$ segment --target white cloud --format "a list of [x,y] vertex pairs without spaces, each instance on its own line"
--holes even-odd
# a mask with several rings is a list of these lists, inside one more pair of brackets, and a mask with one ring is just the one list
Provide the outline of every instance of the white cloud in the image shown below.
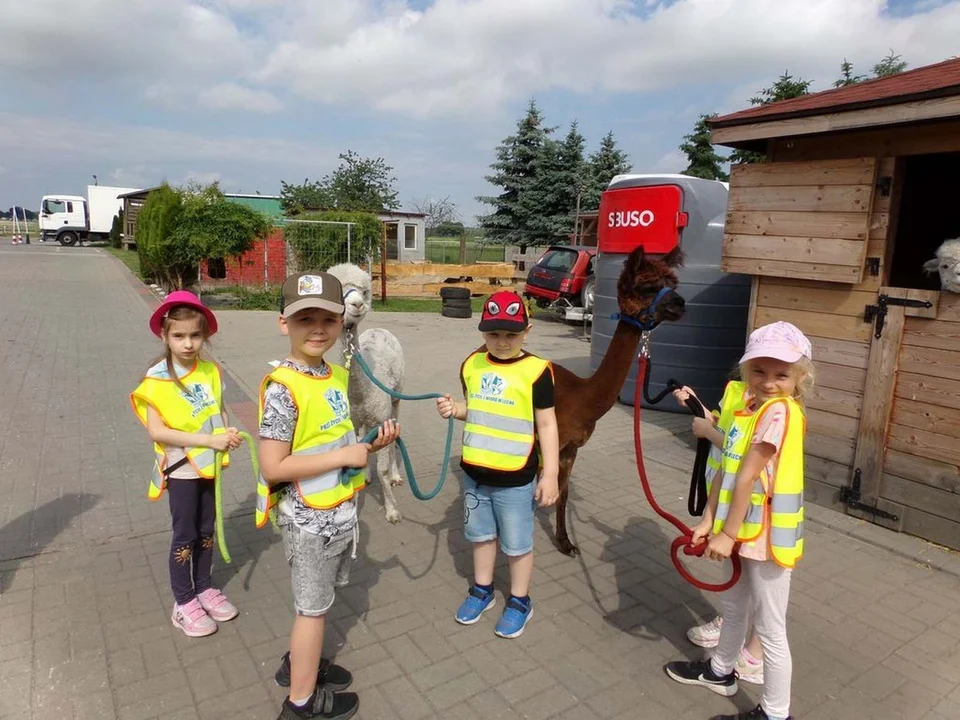
[[[413,11],[405,3],[392,3],[375,18],[356,10],[338,20],[340,36],[332,41],[328,32],[312,35],[307,24],[278,45],[255,77],[264,83],[282,85],[307,98],[341,104],[359,104],[416,117],[493,114],[509,101],[552,88],[586,94],[598,90],[631,93],[674,88],[685,85],[765,83],[784,68],[808,76],[833,79],[844,56],[865,69],[894,47],[915,66],[940,60],[953,53],[960,28],[960,2],[947,2],[921,16],[888,17],[884,0],[680,0],[668,5],[658,4],[642,16],[631,13],[632,3],[614,0],[438,0],[425,11]],[[372,0],[354,0],[352,6],[372,6]]]
[[272,137],[251,137],[226,134],[203,134],[144,126],[99,124],[95,127],[71,120],[0,113],[0,156],[18,158],[17,162],[29,162],[35,167],[35,159],[40,156],[54,167],[59,160],[100,162],[109,157],[123,158],[128,170],[119,169],[114,172],[119,176],[125,172],[138,175],[150,168],[162,168],[162,163],[189,160],[202,160],[209,164],[235,161],[240,158],[249,165],[260,163],[273,168],[320,169],[326,171],[336,162],[337,150],[309,143],[288,141]]
[[[5,7],[0,68],[16,68],[15,78],[32,78],[39,88],[81,77],[142,88],[147,99],[164,106],[268,112],[280,110],[277,95],[289,90],[314,103],[370,108],[417,118],[497,116],[506,104],[552,88],[576,92],[635,93],[709,84],[750,87],[738,100],[741,106],[757,88],[784,69],[819,80],[823,88],[836,76],[842,57],[848,57],[862,73],[893,47],[914,66],[942,60],[955,52],[955,39],[960,33],[960,0],[918,5],[923,12],[907,17],[889,15],[886,0],[677,0],[671,3],[618,0],[437,0],[421,11],[402,0],[177,0],[152,3],[121,0],[34,0]],[[58,18],[69,17],[72,33],[64,33]]]
[[226,82],[218,84],[202,92],[199,98],[200,104],[204,107],[214,110],[242,110],[261,113],[274,113],[281,109],[281,103],[274,95],[267,91],[255,90],[233,83]]

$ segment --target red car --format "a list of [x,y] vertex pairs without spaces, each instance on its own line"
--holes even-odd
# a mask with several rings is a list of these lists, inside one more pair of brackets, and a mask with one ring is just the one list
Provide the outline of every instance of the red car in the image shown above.
[[568,245],[554,245],[549,247],[530,270],[525,284],[524,295],[534,300],[540,308],[552,306],[561,311],[569,307],[581,307],[587,312],[592,311],[596,284],[594,273],[594,259],[597,251],[595,247]]

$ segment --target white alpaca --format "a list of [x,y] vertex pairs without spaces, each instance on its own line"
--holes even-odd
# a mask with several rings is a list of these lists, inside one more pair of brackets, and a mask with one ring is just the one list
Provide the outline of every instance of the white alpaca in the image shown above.
[[928,261],[924,264],[924,270],[930,273],[939,273],[942,290],[956,293],[960,293],[960,238],[945,240],[936,251],[935,258]]
[[[386,329],[374,328],[366,330],[357,337],[358,326],[372,307],[371,276],[361,268],[347,262],[330,267],[328,272],[339,279],[343,287],[345,311],[343,342],[344,364],[349,367],[349,397],[352,421],[360,438],[371,429],[379,426],[388,419],[398,420],[399,401],[393,399],[373,384],[355,361],[351,361],[350,343],[355,343],[373,374],[387,387],[396,392],[402,392],[405,366],[402,348],[396,337]],[[392,524],[402,520],[392,486],[404,483],[398,467],[396,446],[392,444],[377,453],[377,472],[383,492],[386,518]]]

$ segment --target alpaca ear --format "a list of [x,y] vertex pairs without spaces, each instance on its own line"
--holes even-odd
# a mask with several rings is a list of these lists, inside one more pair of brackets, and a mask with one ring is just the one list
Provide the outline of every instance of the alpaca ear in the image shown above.
[[684,258],[681,248],[677,246],[669,253],[664,258],[664,262],[671,267],[678,267],[682,265]]
[[935,258],[924,263],[923,268],[927,273],[934,273],[938,272],[940,263],[939,259]]

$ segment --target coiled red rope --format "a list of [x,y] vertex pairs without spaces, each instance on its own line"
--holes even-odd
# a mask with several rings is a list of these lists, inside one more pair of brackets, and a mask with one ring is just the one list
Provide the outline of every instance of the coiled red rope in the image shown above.
[[690,545],[692,530],[676,517],[661,508],[654,497],[648,480],[643,459],[641,435],[641,409],[643,380],[649,368],[649,359],[645,353],[640,353],[638,360],[638,373],[634,398],[634,441],[637,467],[641,486],[649,504],[658,515],[673,525],[682,534],[673,541],[670,549],[671,559],[679,574],[689,583],[702,590],[714,592],[722,592],[731,588],[739,581],[741,574],[741,562],[736,550],[731,557],[732,565],[732,576],[727,582],[716,584],[703,582],[691,574],[680,559],[679,554],[681,547],[685,556],[702,557],[708,543],[702,542],[697,546]]

